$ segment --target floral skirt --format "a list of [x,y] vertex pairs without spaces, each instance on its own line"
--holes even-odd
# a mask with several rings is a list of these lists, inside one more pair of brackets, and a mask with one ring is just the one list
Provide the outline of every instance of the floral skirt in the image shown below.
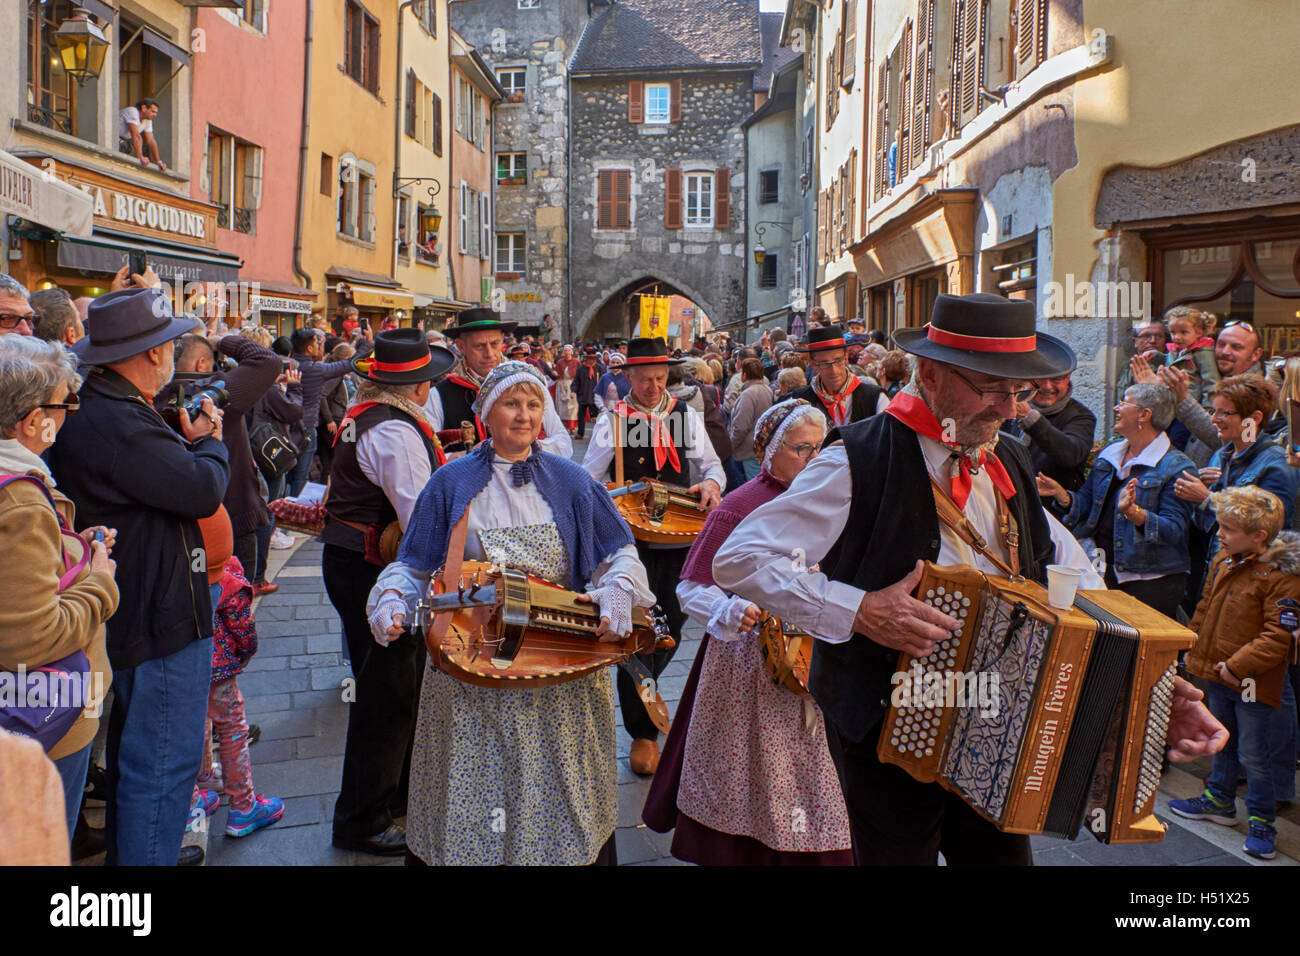
[[582,865],[594,862],[617,825],[617,780],[613,681],[609,667],[583,678],[536,690],[484,688],[465,683],[434,669],[431,662],[426,665],[411,768],[406,841],[413,854],[429,865]]

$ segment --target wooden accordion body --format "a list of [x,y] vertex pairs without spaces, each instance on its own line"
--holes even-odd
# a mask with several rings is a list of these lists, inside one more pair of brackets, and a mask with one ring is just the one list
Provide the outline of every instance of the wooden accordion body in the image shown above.
[[928,563],[914,596],[961,620],[961,630],[918,661],[903,654],[877,751],[882,762],[897,764],[918,780],[942,784],[1005,832],[1074,837],[1081,825],[1107,844],[1161,841],[1165,828],[1152,813],[1164,755],[1177,655],[1193,644],[1192,632],[1119,590],[1079,591],[1072,609],[1061,610],[1048,605],[1046,589],[1035,582],[987,575],[967,565],[943,567]]

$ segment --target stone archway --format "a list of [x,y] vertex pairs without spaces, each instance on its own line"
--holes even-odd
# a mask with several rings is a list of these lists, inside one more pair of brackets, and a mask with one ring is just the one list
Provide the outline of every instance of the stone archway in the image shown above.
[[709,317],[717,315],[711,302],[692,288],[677,281],[646,273],[624,275],[621,279],[602,288],[583,311],[574,327],[575,340],[582,341],[586,339],[588,330],[595,316],[613,300],[624,298],[647,286],[658,283],[666,294],[676,293],[689,299]]

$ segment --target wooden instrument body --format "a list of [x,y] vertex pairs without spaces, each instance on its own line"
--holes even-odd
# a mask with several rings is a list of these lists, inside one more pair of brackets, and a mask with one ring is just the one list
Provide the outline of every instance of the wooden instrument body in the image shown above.
[[[879,759],[902,767],[918,781],[935,782],[958,794],[1002,831],[1029,834],[1047,832],[1053,801],[1096,640],[1103,625],[1083,609],[1056,609],[1047,602],[1046,589],[1032,581],[988,576],[966,565],[940,567],[928,562],[915,596],[961,620],[961,630],[919,661],[900,654],[893,696],[878,746]],[[1079,595],[1139,632],[1135,663],[1095,768],[1084,821],[1108,843],[1154,842],[1163,838],[1164,827],[1152,814],[1168,718],[1168,695],[1177,652],[1191,646],[1194,634],[1120,591],[1083,591]],[[969,766],[992,740],[1010,748],[1002,753],[1006,776],[1000,788],[973,786]],[[982,702],[961,697],[994,670],[999,676],[996,706],[1006,714],[986,717]],[[1000,647],[989,635],[1008,622],[1007,608],[1024,615],[1013,645],[1011,636]]]
[[759,623],[758,630],[764,667],[769,677],[776,686],[782,687],[799,696],[810,696],[808,688],[814,639],[811,635],[783,623],[780,618],[765,611]]
[[637,485],[645,485],[644,490],[624,492],[613,499],[617,508],[627,522],[636,540],[646,543],[689,546],[699,534],[707,518],[707,513],[698,509],[700,495],[681,487],[647,479],[642,479],[636,482],[607,482],[607,490],[612,491]]
[[[481,562],[465,561],[458,582],[443,582],[440,572],[432,584],[428,607],[429,619],[423,636],[436,667],[460,680],[482,687],[544,687],[579,678],[638,653],[647,653],[673,639],[661,633],[661,624],[643,608],[633,608],[633,633],[619,642],[599,642],[594,635],[600,616],[597,604],[577,601],[577,594],[535,577]],[[450,614],[449,622],[438,620]]]

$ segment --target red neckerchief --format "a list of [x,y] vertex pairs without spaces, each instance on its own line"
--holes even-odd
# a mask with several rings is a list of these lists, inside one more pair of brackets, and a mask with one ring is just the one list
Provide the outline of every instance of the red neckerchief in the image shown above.
[[1204,335],[1185,349],[1181,349],[1174,343],[1170,342],[1166,344],[1166,350],[1170,353],[1176,355],[1186,353],[1203,348],[1214,348],[1215,342],[1213,338]]
[[626,419],[641,418],[651,422],[652,442],[654,447],[656,469],[661,470],[666,462],[670,463],[675,471],[681,473],[681,465],[675,446],[665,433],[663,425],[663,417],[667,416],[675,406],[677,399],[670,397],[667,407],[662,414],[648,414],[634,409],[625,401],[620,401],[614,406],[617,414]]
[[958,452],[959,471],[952,481],[951,496],[959,509],[963,510],[970,494],[972,467],[986,469],[996,489],[1006,500],[1015,496],[1016,490],[1004,466],[997,457],[981,449],[978,462],[973,465],[969,457],[960,453],[956,446],[944,440],[942,427],[933,412],[920,397],[901,390],[891,401],[885,411],[920,435],[935,440]]
[[[459,376],[450,373],[446,378],[446,380],[471,390],[476,394],[479,390],[479,386]],[[485,427],[477,415],[474,415],[474,422],[477,438],[480,442],[486,439],[487,435]]]
[[[346,410],[344,419],[335,433],[332,446],[337,444],[349,422],[353,422],[365,412],[381,403],[374,401],[368,401],[350,407]],[[434,447],[437,462],[439,466],[446,464],[447,459],[441,445],[428,422],[412,419],[412,423],[419,429]]]
[[850,372],[843,392],[839,395],[834,397],[830,396],[819,388],[817,384],[818,380],[814,380],[814,392],[831,413],[834,424],[838,426],[847,423],[849,411],[849,398],[860,383],[859,377]]

